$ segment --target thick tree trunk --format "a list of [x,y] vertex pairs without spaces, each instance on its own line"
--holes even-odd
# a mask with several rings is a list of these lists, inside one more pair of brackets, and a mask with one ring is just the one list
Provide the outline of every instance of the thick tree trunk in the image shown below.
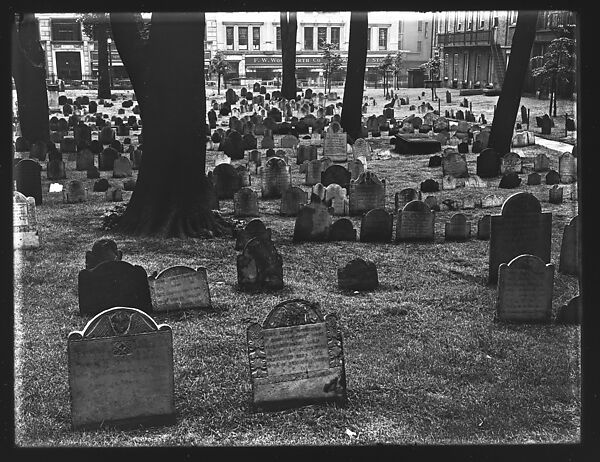
[[109,62],[107,38],[107,31],[103,26],[97,27],[95,32],[98,44],[98,98],[103,99],[110,99],[111,97]]
[[295,12],[280,12],[281,26],[282,54],[282,96],[288,100],[295,99],[297,86],[295,73],[296,69],[295,65],[296,57],[296,47],[297,21]]
[[364,82],[367,52],[368,16],[368,12],[352,11],[350,19],[350,28],[348,60],[341,119],[341,125],[351,138],[355,140],[361,136],[362,116],[362,106]]
[[44,52],[39,41],[39,31],[38,22],[32,13],[25,13],[13,23],[12,57],[12,74],[14,78],[17,93],[19,120],[21,131],[21,136],[31,144],[40,141],[46,142],[50,140],[49,129],[49,113]]
[[[215,235],[231,234],[231,230],[211,212],[217,199],[214,190],[205,174],[206,148],[206,108],[203,59],[204,13],[153,13],[149,39],[145,48],[141,43],[130,43],[122,50],[120,45],[125,37],[135,38],[135,24],[122,17],[114,19],[120,24],[112,30],[116,43],[128,71],[136,92],[143,95],[143,132],[144,142],[143,157],[136,186],[126,211],[116,228],[122,232],[137,235],[154,235],[168,237],[211,237]],[[144,62],[128,54],[136,50],[145,52]]]
[[489,144],[500,156],[509,152],[513,135],[513,131],[518,111],[527,68],[536,31],[537,11],[519,11],[517,22],[512,42],[509,64],[506,73],[502,90],[497,103],[497,107],[494,115],[490,137]]

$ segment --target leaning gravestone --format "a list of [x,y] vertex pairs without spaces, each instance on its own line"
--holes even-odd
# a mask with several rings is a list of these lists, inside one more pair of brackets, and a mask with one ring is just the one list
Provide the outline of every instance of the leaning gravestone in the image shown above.
[[477,232],[477,239],[482,240],[489,240],[490,236],[491,216],[487,214],[481,217],[478,221]]
[[261,178],[261,194],[263,199],[276,198],[280,198],[283,192],[291,186],[291,167],[283,159],[276,157],[272,157],[266,162],[265,166],[259,168],[259,174]]
[[293,239],[294,242],[310,241],[328,241],[330,229],[332,222],[331,213],[333,212],[332,208],[328,207],[324,204],[319,202],[313,202],[301,208],[295,221]]
[[559,158],[559,168],[560,182],[568,184],[577,181],[577,158],[573,154],[568,152],[564,152]]
[[248,187],[243,187],[234,194],[234,216],[239,217],[255,217],[259,216],[258,196],[257,193]]
[[501,157],[500,170],[501,174],[514,173],[518,174],[522,172],[522,160],[520,155],[514,152],[510,152]]
[[514,258],[508,263],[500,263],[498,271],[498,297],[496,305],[496,319],[503,321],[530,322],[549,322],[552,314],[552,300],[554,267],[553,263],[546,263],[536,255],[523,254]]
[[338,268],[337,272],[339,288],[343,290],[361,291],[368,290],[375,290],[379,285],[377,269],[373,262],[366,261],[361,258],[355,258],[347,263],[344,267]]
[[122,258],[122,251],[117,249],[117,244],[111,239],[100,239],[93,243],[91,251],[86,251],[85,258],[86,263],[85,268],[89,270],[106,261],[120,261]]
[[564,274],[569,274],[577,276],[581,276],[581,256],[582,250],[579,238],[580,219],[578,214],[570,220],[570,222],[564,228],[560,252],[559,268],[558,271]]
[[336,132],[332,130],[328,130],[323,141],[323,156],[329,157],[334,162],[347,162],[347,133]]
[[355,180],[350,181],[349,190],[349,212],[352,216],[361,214],[375,208],[385,208],[385,180],[380,180],[374,172],[368,171],[363,173]]
[[36,205],[42,205],[41,166],[37,161],[30,159],[21,159],[16,165],[14,169],[14,176],[16,183],[16,190],[21,193],[26,197],[34,197]]
[[297,216],[299,209],[307,203],[308,199],[307,193],[299,187],[293,186],[282,192],[281,204],[280,209],[280,215],[287,216]]
[[457,213],[452,216],[449,222],[445,223],[445,241],[464,241],[469,239],[471,234],[471,224],[467,222],[466,216],[461,213]]
[[71,422],[74,430],[87,430],[109,426],[129,426],[171,424],[175,422],[172,328],[165,324],[157,325],[151,317],[138,309],[118,306],[103,311],[90,320],[82,331],[74,331],[69,334],[67,343],[69,383],[71,403]]
[[330,229],[329,241],[356,241],[356,229],[354,229],[352,222],[346,218],[341,218],[332,223]]
[[35,210],[35,199],[32,197],[26,197],[18,191],[13,191],[13,245],[14,249],[30,249],[39,247],[40,243],[39,234],[37,228],[37,222]]
[[200,267],[196,270],[186,266],[177,265],[168,268],[155,275],[149,276],[148,281],[152,304],[154,311],[170,311],[192,309],[211,308],[211,303],[206,268]]
[[423,202],[419,200],[414,200],[405,205],[403,209],[398,214],[396,229],[396,241],[434,241],[435,217],[435,213]]
[[491,148],[486,148],[479,154],[476,160],[477,165],[476,170],[477,175],[483,178],[490,178],[499,176],[500,166],[500,156]]
[[271,241],[258,238],[251,238],[245,245],[242,252],[237,258],[237,265],[238,285],[243,290],[248,290],[252,291],[265,289],[270,290],[277,290],[283,288],[283,273],[282,258]]
[[66,203],[74,203],[83,202],[87,201],[88,193],[87,188],[85,188],[82,182],[78,180],[70,180],[66,186],[63,190],[63,201]]
[[375,208],[364,214],[361,220],[360,237],[360,242],[389,242],[392,240],[393,220],[393,213],[387,211],[383,208]]
[[536,172],[548,171],[550,166],[550,160],[546,154],[542,153],[539,154],[534,157],[534,163],[533,170]]
[[318,304],[296,299],[283,302],[274,307],[265,320],[262,326],[258,323],[251,324],[247,329],[247,345],[252,386],[253,406],[256,410],[271,410],[301,406],[308,404],[333,402],[342,405],[347,404],[346,383],[342,333],[337,324],[337,317],[334,313],[323,317]]
[[253,238],[258,238],[264,240],[271,240],[271,229],[265,227],[264,223],[259,219],[252,219],[245,227],[237,232],[235,250],[242,250],[248,241]]
[[395,194],[395,211],[397,212],[401,210],[405,205],[414,200],[421,200],[421,192],[413,188],[405,188]]
[[85,269],[80,271],[78,277],[78,292],[80,316],[94,315],[106,309],[116,306],[127,306],[136,308],[149,313],[152,307],[146,271],[140,266],[121,261],[106,261],[89,270]]
[[550,262],[552,216],[551,212],[542,212],[540,203],[531,193],[519,192],[509,197],[502,206],[501,215],[492,215],[491,220],[491,228],[489,254],[489,283],[496,283],[498,275],[498,266],[502,263],[507,263],[519,255],[528,254],[539,256],[544,262]]

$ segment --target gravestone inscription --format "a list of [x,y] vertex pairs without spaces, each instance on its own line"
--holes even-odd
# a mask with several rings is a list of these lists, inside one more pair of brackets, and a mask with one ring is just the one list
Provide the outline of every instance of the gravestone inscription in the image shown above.
[[152,304],[154,311],[170,311],[190,309],[211,308],[211,303],[206,268],[200,267],[195,270],[189,267],[181,265],[177,265],[165,269],[157,274],[151,275],[148,280]]

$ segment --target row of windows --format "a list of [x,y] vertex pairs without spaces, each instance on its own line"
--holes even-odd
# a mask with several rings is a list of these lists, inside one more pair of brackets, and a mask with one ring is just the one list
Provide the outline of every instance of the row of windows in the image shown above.
[[[452,73],[450,76],[449,73],[450,58],[449,54],[444,54],[444,63],[443,68],[444,76],[450,79],[459,78],[459,52],[452,55]],[[481,71],[481,55],[477,54],[475,57],[475,66],[472,76],[473,81],[478,81],[484,78]],[[463,53],[463,69],[462,76],[465,80],[470,76],[469,71],[469,63],[470,65],[469,53]],[[488,82],[492,80],[491,72],[492,72],[492,56],[488,54],[487,73],[485,77]]]

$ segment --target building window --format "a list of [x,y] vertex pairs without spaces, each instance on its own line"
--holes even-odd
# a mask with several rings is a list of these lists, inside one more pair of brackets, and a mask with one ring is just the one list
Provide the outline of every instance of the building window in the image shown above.
[[259,50],[260,48],[260,27],[253,27],[253,50]]
[[421,32],[423,28],[423,21],[419,20],[417,23],[417,28],[418,32]]
[[444,64],[443,62],[444,70],[444,76],[447,77],[448,77],[448,70],[449,54],[445,54],[444,57]]
[[417,52],[420,53],[422,52],[422,41],[417,41]]
[[458,72],[459,58],[459,54],[457,53],[455,53],[453,57],[453,70],[452,77],[453,79],[457,78]]
[[317,30],[318,45],[318,49],[320,50],[324,48],[324,44],[327,43],[327,28],[325,27],[318,27]]
[[280,50],[282,49],[281,36],[281,27],[277,26],[276,29],[276,50]]
[[241,50],[248,50],[248,27],[238,27],[238,49]]
[[509,14],[509,22],[511,25],[516,24],[517,20],[517,11],[510,11]]
[[52,41],[82,41],[81,30],[81,26],[79,22],[75,21],[58,21],[54,20],[52,23]]
[[427,39],[428,37],[428,27],[429,23],[427,22],[425,22],[424,27],[425,25],[424,34],[424,38]]
[[234,27],[232,26],[227,26],[226,29],[226,49],[229,50],[233,50],[234,48]]
[[304,49],[307,50],[314,50],[314,36],[313,27],[304,27]]
[[387,28],[379,28],[379,50],[387,50]]
[[467,25],[467,30],[473,30],[473,21],[471,20],[470,19]]
[[368,28],[367,39],[367,50],[371,50],[371,28]]
[[331,43],[335,45],[336,45],[337,49],[340,49],[340,27],[332,27],[331,30]]
[[480,79],[480,56],[478,53],[475,58],[475,70],[474,79],[475,81],[479,81]]
[[462,24],[463,23],[459,22],[457,24],[457,30],[460,31],[462,30]]
[[496,15],[494,18],[493,16],[493,27],[498,27],[499,23],[499,19]]
[[464,53],[463,58],[463,80],[468,80],[469,70],[469,57],[468,53]]
[[479,27],[480,29],[484,29],[485,27],[485,20],[481,20],[480,23]]

